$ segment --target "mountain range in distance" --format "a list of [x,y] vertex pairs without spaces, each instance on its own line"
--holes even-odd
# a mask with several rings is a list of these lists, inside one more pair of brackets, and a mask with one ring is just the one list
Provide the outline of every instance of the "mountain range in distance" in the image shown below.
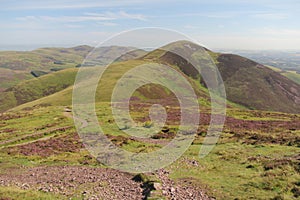
[[[131,47],[109,46],[96,49],[86,45],[69,48],[43,48],[30,51],[4,51],[0,53],[0,199],[94,199],[173,199],[296,199],[300,198],[299,170],[300,158],[299,151],[300,143],[299,74],[260,63],[232,53],[218,53],[187,41],[178,41],[150,51]],[[191,144],[179,159],[160,170],[149,173],[128,173],[109,168],[103,160],[97,159],[86,149],[74,124],[76,108],[72,106],[73,87],[78,71],[90,73],[100,70],[103,74],[95,95],[95,111],[99,124],[110,141],[119,148],[135,153],[149,153],[163,148],[175,138],[180,126],[181,114],[180,103],[173,92],[168,88],[157,84],[146,84],[134,91],[129,103],[130,115],[135,124],[123,117],[121,125],[115,123],[116,118],[111,111],[111,97],[115,86],[124,74],[135,68],[150,63],[159,66],[166,65],[187,80],[197,96],[200,107],[199,121]],[[209,60],[215,64],[224,83],[227,96],[226,120],[217,143],[206,157],[200,158],[198,153],[207,137],[211,119],[211,99],[205,78],[201,76],[191,63],[193,59],[200,62],[199,66]],[[165,108],[167,118],[163,128],[149,137],[139,137],[127,134],[126,130],[132,126],[138,130],[148,130],[155,125],[149,112],[154,104],[158,104]],[[184,91],[184,86],[177,84],[178,90]],[[175,52],[182,52],[182,57]],[[108,68],[103,67],[109,63]],[[94,50],[94,54],[89,53]]]
[[[67,99],[62,100],[65,102],[71,102],[71,92],[70,88],[73,85],[77,71],[84,59],[94,48],[84,45],[71,48],[43,48],[32,51],[17,52],[13,51],[0,52],[0,89],[1,93],[0,102],[0,111],[5,111],[14,107],[37,100],[41,98],[48,99],[45,97],[58,93],[64,93]],[[298,74],[284,74],[276,69],[265,66],[249,59],[233,54],[227,54],[217,53],[204,49],[210,54],[216,65],[224,82],[227,98],[231,102],[242,106],[249,109],[257,109],[261,110],[285,112],[300,113],[300,88],[298,80]],[[93,58],[88,60],[102,61],[96,65],[105,65],[105,62],[119,55],[123,55],[116,62],[115,70],[121,73],[123,63],[130,68],[131,62],[138,62],[142,63],[150,60],[159,63],[170,65],[176,70],[182,72],[190,82],[200,81],[203,85],[199,86],[194,85],[194,89],[198,94],[202,94],[202,98],[209,98],[205,90],[203,80],[197,80],[198,72],[178,55],[173,54],[169,51],[158,49],[149,52],[131,47],[110,46],[96,49],[93,55],[97,55],[97,58]],[[178,49],[189,52],[190,56],[195,56],[200,46],[186,41],[177,41],[166,46],[171,49]],[[186,45],[190,45],[194,47],[192,51],[187,49]],[[111,85],[111,80],[106,82]],[[140,91],[141,95],[146,92]],[[88,64],[93,66],[93,62]],[[162,98],[164,94],[158,97]],[[129,52],[124,55],[124,52]]]

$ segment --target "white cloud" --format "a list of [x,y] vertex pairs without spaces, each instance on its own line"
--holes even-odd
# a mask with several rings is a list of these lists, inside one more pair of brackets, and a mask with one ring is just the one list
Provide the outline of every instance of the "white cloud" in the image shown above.
[[117,23],[109,22],[98,22],[97,24],[104,26],[117,26],[118,24]]
[[103,17],[104,16],[109,17],[113,19],[132,19],[144,21],[146,20],[146,17],[144,15],[140,14],[134,14],[123,11],[118,11],[120,12],[113,12],[97,13],[84,13],[85,15],[90,16],[95,16],[93,17],[99,16]]
[[27,16],[15,18],[20,21],[34,21],[59,22],[66,23],[71,22],[75,22],[96,21],[110,21],[123,19],[127,19],[140,20],[145,21],[146,19],[147,18],[143,15],[139,14],[134,14],[128,13],[124,11],[119,11],[121,12],[114,12],[116,13],[111,12],[99,13],[84,13],[83,15],[75,16]]
[[86,1],[78,0],[46,0],[42,1],[32,0],[25,0],[23,1],[8,1],[5,6],[0,6],[0,10],[54,10],[69,9],[71,10],[93,8],[113,8],[120,7],[125,8],[123,7],[133,6],[148,5],[165,2],[165,3],[172,2],[171,0],[154,0],[150,1],[144,0],[92,0],[84,0]]
[[116,20],[113,18],[109,17],[102,15],[104,16],[86,16],[82,15],[84,16],[61,16],[57,17],[49,16],[41,16],[37,17],[38,19],[43,21],[58,22],[76,22],[93,21],[101,21],[112,20]]
[[118,13],[121,18],[123,18],[134,19],[144,21],[146,20],[145,16],[144,16],[140,14],[130,14],[123,11],[122,11]]
[[15,19],[22,21],[35,21],[39,19],[35,16],[26,16],[24,17],[18,17]]
[[253,19],[254,18],[266,20],[278,20],[285,19],[289,18],[289,15],[288,14],[280,13],[260,13],[252,15]]

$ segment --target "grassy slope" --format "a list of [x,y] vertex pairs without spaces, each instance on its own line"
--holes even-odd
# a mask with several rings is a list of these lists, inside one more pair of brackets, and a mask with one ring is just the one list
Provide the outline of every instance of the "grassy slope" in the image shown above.
[[271,66],[266,66],[273,70],[280,73],[291,80],[299,84],[300,84],[300,74],[294,71],[284,71],[278,68]]
[[[251,109],[270,110],[284,112],[291,112],[300,113],[300,106],[295,99],[300,98],[300,85],[282,75],[281,74],[255,62],[237,55],[227,54],[219,54],[206,50],[216,64],[223,79],[225,85],[227,98],[232,102],[239,104]],[[204,56],[200,47],[194,44],[183,41],[172,43],[164,47],[165,50],[160,49],[149,53],[148,55],[144,56],[144,59],[151,60],[155,60],[162,63],[176,65],[185,74],[196,79],[198,78],[198,72],[190,63],[174,53],[178,51],[179,55],[184,52],[191,59],[196,58],[195,61]]]
[[[297,186],[300,176],[293,164],[287,160],[299,154],[299,147],[297,147],[297,143],[293,145],[285,144],[272,144],[267,141],[263,142],[259,138],[268,135],[273,135],[274,140],[280,140],[282,136],[277,136],[276,133],[281,133],[286,137],[300,136],[299,130],[291,131],[284,127],[273,128],[269,127],[269,130],[259,130],[243,128],[243,126],[236,126],[238,129],[225,128],[218,145],[214,148],[213,152],[203,159],[198,158],[198,154],[203,138],[203,134],[198,135],[193,144],[181,158],[167,168],[171,172],[170,176],[176,182],[181,183],[186,180],[196,187],[205,188],[208,193],[218,199],[233,199],[237,198],[242,199],[264,199],[279,196],[289,199],[293,199],[292,189]],[[50,137],[59,138],[64,135],[72,134],[75,130],[73,127],[62,132],[51,132],[51,128],[72,126],[72,119],[67,117],[63,113],[64,107],[60,106],[48,106],[44,107],[38,106],[17,111],[9,112],[3,115],[0,121],[1,126],[0,129],[1,134],[0,142],[22,137],[40,131],[47,133],[37,138],[31,136],[25,139],[20,140],[3,145],[0,145],[0,150],[1,162],[0,173],[5,173],[6,169],[24,166],[31,167],[43,165],[83,165],[86,161],[87,152],[83,150],[74,152],[69,152],[63,149],[46,157],[35,155],[26,156],[20,153],[13,153],[8,154],[10,148],[14,148],[20,145],[35,141],[40,138],[46,138]],[[117,136],[116,141],[121,143],[122,148],[135,152],[147,152],[157,148],[159,146],[128,140],[123,145],[122,138],[127,136],[114,124],[105,123],[113,119],[110,112],[109,103],[96,103],[96,110],[102,128],[108,135]],[[239,124],[249,121],[259,121],[263,120],[266,125],[275,120],[283,121],[296,120],[295,115],[254,111],[242,111],[238,109],[228,109],[229,116],[233,116],[238,119],[242,119]],[[30,199],[32,195],[42,198],[47,198],[43,194],[38,192],[28,193],[20,189],[2,187],[0,190],[0,196],[8,197]],[[259,135],[257,139],[248,139],[250,133]],[[131,113],[133,117],[140,117],[141,113],[137,111]],[[237,139],[233,136],[237,133],[245,133],[241,138]],[[101,167],[101,165],[91,161],[90,165]],[[259,144],[247,144],[247,141],[257,142]],[[47,195],[54,197],[54,193],[48,193]],[[197,161],[198,165],[190,164]],[[268,165],[275,166],[267,169]],[[15,195],[10,191],[16,191]],[[14,197],[19,194],[21,197]],[[2,120],[8,116],[8,119]],[[299,115],[297,119],[299,122]]]
[[22,71],[8,69],[2,68],[0,68],[0,92],[5,90],[6,89],[15,85],[21,81],[19,80],[26,80],[32,78],[32,75],[26,72]]
[[55,93],[60,91],[72,85],[73,85],[77,71],[77,69],[67,69],[61,71],[46,75],[41,77],[28,80],[10,88],[1,94],[0,101],[1,102],[0,107],[0,111],[4,111],[8,109],[12,108],[18,105],[26,103]]
[[24,80],[28,80],[34,77],[29,73],[34,70],[43,71],[49,73],[53,68],[58,69],[74,68],[74,67],[82,62],[84,58],[91,49],[91,47],[85,46],[78,46],[80,47],[68,48],[47,48],[39,49],[32,51],[17,52],[13,51],[4,51],[0,52],[0,91],[4,90],[17,84]]
[[299,84],[300,86],[300,74],[297,73],[292,71],[289,71],[281,73],[283,75],[295,82]]
[[[24,71],[39,70],[50,71],[51,68],[57,68],[55,67],[64,68],[75,67],[76,64],[80,64],[83,60],[83,59],[88,53],[92,48],[87,46],[78,46],[80,47],[68,48],[45,48],[39,49],[32,51],[17,52],[11,51],[4,51],[0,52],[0,68],[4,68],[14,70],[20,70]],[[54,61],[60,61],[60,64],[55,64]]]
[[[224,81],[228,99],[234,102],[245,106],[252,109],[271,110],[285,112],[293,112],[300,113],[300,105],[296,103],[293,96],[298,97],[299,99],[300,86],[279,73],[265,67],[247,59],[234,55],[225,55],[223,54],[218,57],[218,67]],[[297,92],[295,94],[292,88],[296,88]]]
[[[99,88],[97,89],[96,98],[97,101],[109,101],[114,87],[117,81],[121,78],[122,74],[136,66],[146,63],[145,61],[141,60],[132,60],[113,64],[106,70],[102,77],[103,77]],[[22,109],[26,107],[30,107],[42,104],[51,105],[71,105],[72,101],[72,86],[47,96],[41,96],[33,101],[28,101],[28,103],[23,104],[15,109]],[[74,80],[77,71],[72,69],[64,70],[49,75],[46,75],[37,79],[38,85],[44,85],[45,87],[40,88],[40,94],[43,94],[45,90],[49,87],[50,82],[57,83],[59,89],[63,88],[61,84],[65,83],[65,81],[69,81]],[[152,87],[150,93],[146,86],[144,89],[141,89],[135,92],[133,95],[142,99],[148,98],[165,98],[169,96],[169,91],[161,87]],[[190,82],[196,93],[201,99],[202,105],[209,105],[207,91],[204,87],[199,84],[199,81],[197,81],[188,77],[182,73]],[[22,91],[24,87],[28,88],[28,92],[31,94],[36,90],[36,82],[32,82],[32,80],[24,82],[19,87]],[[6,108],[13,108],[10,103],[5,101]],[[86,71],[93,70],[93,68],[85,68]],[[8,96],[10,95],[13,96],[11,92],[5,94]],[[160,94],[152,97],[151,94]],[[47,83],[46,85],[42,84],[43,82]],[[28,96],[33,97],[32,95]]]
[[[293,93],[291,87],[299,89],[299,85],[293,85],[293,82],[276,72],[247,59],[234,55],[219,54],[209,51],[208,52],[216,63],[219,69],[225,84],[228,100],[252,109],[271,110],[289,112],[299,112],[299,105],[295,103],[293,99],[285,93]],[[207,98],[206,92],[202,92],[205,90],[201,85],[197,84],[198,74],[195,70],[182,60],[171,54],[166,53],[165,51],[160,49],[161,50],[156,50],[144,56],[143,59],[146,61],[152,60],[173,65],[177,69],[187,76],[195,78],[194,80],[190,79],[189,80],[194,83],[194,88],[201,93],[200,96]],[[36,51],[43,55],[51,55],[47,57],[57,57],[61,54],[66,57],[61,61],[65,62],[72,62],[72,60],[80,59],[81,54],[84,55],[86,47],[81,47],[84,49],[57,49],[49,48],[37,50]],[[136,61],[130,63],[122,62],[117,66],[114,66],[108,70],[111,70],[119,71],[117,73],[113,72],[112,75],[106,74],[109,80],[105,83],[103,88],[100,89],[104,95],[97,94],[101,100],[108,100],[107,91],[112,89],[116,80],[120,77],[121,74],[132,67],[131,64],[134,65]],[[104,55],[101,54],[105,63],[106,55],[114,56],[116,54],[126,50],[119,47],[111,47],[108,49],[99,49],[99,52],[105,51]],[[42,97],[46,95],[34,95],[34,98],[26,98],[23,100],[19,100],[23,97],[17,99],[17,105],[25,103]],[[170,44],[163,48],[182,48],[182,42]],[[10,108],[14,101],[4,102],[0,110],[5,110],[6,108]],[[298,74],[287,73],[282,75],[285,75],[296,81],[298,80]],[[13,94],[10,93],[1,95],[8,99],[12,99]],[[198,56],[197,52],[190,52],[190,56]],[[134,56],[142,55],[145,52],[139,52],[135,54],[133,50]],[[78,58],[74,58],[72,55],[76,53],[80,54]],[[200,91],[198,88],[200,85]],[[52,92],[47,94],[52,94]]]
[[51,194],[39,191],[31,190],[23,190],[19,188],[15,187],[0,187],[0,197],[4,199],[8,199],[21,200],[33,200],[31,199],[39,200],[43,200],[62,199],[67,199],[66,197],[59,195]]
[[[43,48],[32,51],[17,52],[15,51],[4,51],[0,52],[0,91],[8,88],[15,85],[21,81],[26,79],[32,78],[31,71],[41,71],[51,73],[51,69],[60,69],[73,68],[83,62],[85,58],[93,48],[89,46],[83,46],[85,45],[71,48]],[[139,57],[146,52],[142,50],[136,50],[132,51],[134,48],[126,47],[112,46],[110,47],[103,47],[96,49],[93,55],[96,55],[97,60],[101,59],[104,63],[107,61],[111,61],[111,58],[121,55],[125,52],[130,52],[118,59],[121,61],[127,60]]]
[[[236,129],[226,127],[220,141],[211,154],[203,159],[198,159],[198,153],[203,137],[202,133],[198,136],[193,144],[181,159],[169,166],[171,178],[177,182],[187,180],[197,187],[206,188],[207,192],[218,199],[262,199],[280,197],[287,199],[292,199],[294,195],[291,189],[298,188],[299,173],[292,163],[280,161],[299,154],[299,142],[294,144],[273,144],[261,141],[261,137],[272,135],[275,141],[279,141],[286,136],[291,141],[293,137],[300,137],[299,129],[295,130],[280,126],[274,130],[268,123],[278,120],[284,122],[292,120],[300,120],[295,115],[254,111],[242,111],[238,109],[228,109],[229,116],[241,120],[236,126]],[[51,129],[68,126],[72,126],[72,120],[63,114],[64,106],[71,105],[72,86],[46,97],[24,104],[0,117],[0,142],[11,141],[7,144],[1,145],[0,155],[1,161],[0,174],[11,168],[26,166],[31,167],[43,165],[83,165],[87,163],[97,167],[102,167],[94,161],[87,160],[88,153],[84,150],[72,152],[62,149],[58,150],[50,155],[45,157],[36,155],[26,155],[19,153],[10,153],[9,148],[15,148],[19,145],[33,143],[41,138],[48,140],[53,137],[59,138],[64,135],[72,134],[77,130],[73,127],[64,131],[51,132]],[[105,132],[112,136],[120,136],[114,139],[121,143],[123,148],[135,152],[147,152],[158,148],[158,146],[146,143],[128,140],[123,143],[121,136],[126,136],[115,124],[105,123],[113,119],[108,108],[109,103],[99,102],[96,106],[99,120]],[[113,86],[123,73],[135,66],[144,63],[140,60],[114,64],[105,76],[102,87],[98,89],[98,100],[108,101]],[[0,197],[9,197],[18,199],[47,198],[61,198],[52,193],[27,192],[18,188],[0,187]],[[67,73],[60,78],[48,75],[35,80],[39,82],[45,80],[47,84],[73,80],[76,70],[71,69],[55,73],[57,74]],[[246,121],[263,121],[269,128],[264,130],[246,129],[242,124]],[[38,82],[27,81],[21,88],[33,89],[37,85],[44,86]],[[249,134],[257,134],[257,144],[248,144],[249,138]],[[205,90],[202,85],[200,90],[199,82],[191,79],[191,83],[198,87],[200,95],[205,94]],[[133,118],[142,118],[141,114],[146,112],[133,112]],[[42,130],[43,134],[36,137],[30,135]],[[37,87],[40,94],[48,87]],[[140,91],[136,96],[144,96],[147,92]],[[241,138],[235,139],[234,134],[242,134]],[[265,169],[270,164],[274,164],[273,169]],[[198,166],[190,165],[192,161],[197,161]],[[12,95],[10,102],[14,103]],[[280,132],[284,135],[276,135]]]

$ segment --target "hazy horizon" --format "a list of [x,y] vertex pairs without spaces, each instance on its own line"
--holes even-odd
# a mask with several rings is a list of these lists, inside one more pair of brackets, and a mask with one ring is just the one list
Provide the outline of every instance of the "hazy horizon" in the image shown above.
[[[27,44],[19,44],[5,45],[1,45],[0,43],[0,51],[32,51],[41,48],[72,48],[78,46],[87,45],[92,47],[96,47],[98,45],[80,44],[31,44],[33,45]],[[212,48],[206,47],[213,51],[218,52],[229,52],[227,53],[241,52],[245,51],[246,52],[280,52],[295,53],[299,53],[300,51],[300,46],[299,49],[248,49],[228,48]]]
[[207,1],[194,1],[176,2],[167,0],[161,1],[128,0],[120,1],[99,1],[93,0],[81,1],[77,0],[45,1],[28,0],[19,2],[15,1],[2,1],[0,11],[0,23],[1,27],[0,36],[0,49],[10,46],[36,46],[40,47],[60,45],[69,47],[84,44],[94,46],[111,36],[123,31],[145,27],[158,27],[178,31],[196,40],[201,44],[210,49],[231,49],[254,50],[298,50],[300,45],[300,27],[297,19],[300,17],[300,2],[295,0],[280,1],[276,0],[256,0],[249,2],[242,0],[237,1],[229,0],[219,1],[215,0]]

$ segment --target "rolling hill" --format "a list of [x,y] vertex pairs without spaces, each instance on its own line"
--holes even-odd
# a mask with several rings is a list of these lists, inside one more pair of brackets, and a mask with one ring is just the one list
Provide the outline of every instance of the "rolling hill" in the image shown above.
[[[132,47],[119,47],[115,46],[103,47],[96,48],[85,45],[83,45],[70,48],[43,48],[31,51],[0,51],[0,92],[19,83],[24,80],[28,80],[34,77],[54,72],[65,69],[79,67],[84,60],[87,55],[92,51],[96,52],[98,56],[93,60],[97,61],[101,60],[103,62],[97,64],[106,65],[105,61],[110,59],[116,55],[123,55],[123,56],[119,58],[119,61],[123,61],[133,59],[139,57],[144,54],[144,50],[137,50]],[[128,52],[125,56],[124,52]]]
[[[277,72],[255,62],[237,55],[229,54],[218,54],[205,49],[211,56],[218,68],[224,82],[228,100],[232,102],[246,107],[252,109],[300,113],[300,85],[294,82]],[[145,51],[130,49],[131,54],[124,55],[119,58],[118,62],[111,65],[108,71],[104,72],[104,82],[103,87],[98,89],[97,95],[99,100],[104,101],[109,101],[111,93],[116,82],[122,74],[134,67],[151,61],[170,65],[184,75],[192,84],[198,96],[208,100],[208,95],[205,88],[205,82],[191,64],[173,52],[178,51],[187,52],[187,56],[194,58],[198,58],[201,47],[189,42],[183,41],[172,43],[158,49],[150,52],[145,55]],[[76,73],[76,69],[64,70],[40,77],[40,78],[27,81],[6,90],[1,96],[1,110],[3,111],[12,107],[48,96],[60,91],[72,85],[74,81]],[[97,53],[92,55],[100,55],[94,58],[88,59],[96,63],[104,64],[110,59],[109,55],[112,56],[120,55],[120,53],[129,50],[125,47],[115,47],[97,49]],[[165,89],[157,88],[150,92],[142,89],[138,90],[136,96],[143,98],[147,95],[147,99],[152,97],[146,94],[153,94],[158,90],[161,95],[157,98],[166,96],[168,92],[161,92]],[[198,84],[199,80],[202,84],[202,86]],[[70,99],[71,94],[68,95]]]
[[[211,117],[208,92],[204,80],[187,60],[171,52],[171,50],[184,52],[195,59],[203,59],[198,51],[202,48],[186,41],[180,41],[147,53],[139,50],[133,50],[127,55],[122,56],[105,71],[101,84],[97,89],[95,110],[100,124],[108,138],[118,147],[134,153],[149,153],[161,148],[170,142],[177,132],[180,121],[180,113],[177,105],[170,101],[174,96],[168,89],[154,84],[148,84],[140,88],[133,94],[134,100],[130,106],[130,115],[138,125],[147,129],[152,125],[148,116],[149,108],[155,103],[161,104],[167,111],[167,122],[161,131],[148,138],[137,138],[123,132],[124,128],[116,125],[110,109],[110,96],[115,85],[122,75],[133,68],[150,62],[168,64],[190,82],[204,108],[201,112],[199,128],[195,133],[195,139],[183,155],[170,165],[152,173],[139,174],[122,172],[110,169],[91,155],[84,146],[76,130],[72,116],[72,92],[74,80],[79,69],[92,75],[96,67],[104,69],[100,66],[82,66],[78,68],[73,67],[16,83],[0,93],[0,110],[6,112],[0,113],[0,199],[111,199],[224,199],[296,199],[300,197],[299,171],[300,157],[299,153],[300,141],[300,114],[245,109],[245,107],[288,112],[298,112],[297,93],[299,86],[281,74],[245,58],[236,55],[215,53],[205,49],[210,54],[220,71],[230,100],[243,105],[233,104],[229,101],[224,128],[217,144],[205,158],[199,158],[199,151],[206,136]],[[109,58],[102,55],[93,57],[91,65],[108,62]],[[92,79],[97,75],[87,77]],[[252,96],[245,96],[250,92]],[[279,100],[274,99],[278,96]]]
[[39,49],[32,51],[0,51],[0,70],[1,74],[0,85],[0,90],[5,90],[23,81],[24,80],[28,80],[35,77],[30,72],[36,72],[49,73],[63,69],[69,68],[73,68],[82,62],[84,58],[92,48],[88,46],[80,46],[72,48],[45,48]]
[[74,84],[75,76],[76,78],[77,69],[73,68],[74,69],[68,69],[53,73],[37,78],[27,80],[7,89],[1,93],[0,100],[0,110],[4,111],[6,110],[25,103],[30,102],[55,93],[60,91]]
[[[207,50],[211,56],[219,70],[225,85],[227,98],[233,102],[244,106],[250,109],[271,110],[285,112],[300,112],[300,85],[296,83],[277,72],[246,58],[237,55],[229,54],[219,54]],[[144,57],[145,59],[156,60],[156,61],[168,64],[175,65],[183,72],[187,75],[193,78],[197,78],[198,73],[193,66],[179,56],[169,51],[177,51],[187,52],[192,57],[196,57],[199,50],[198,46],[189,42],[180,41],[182,42],[176,42],[168,45],[163,49],[171,49],[168,51],[160,49],[150,53]]]

